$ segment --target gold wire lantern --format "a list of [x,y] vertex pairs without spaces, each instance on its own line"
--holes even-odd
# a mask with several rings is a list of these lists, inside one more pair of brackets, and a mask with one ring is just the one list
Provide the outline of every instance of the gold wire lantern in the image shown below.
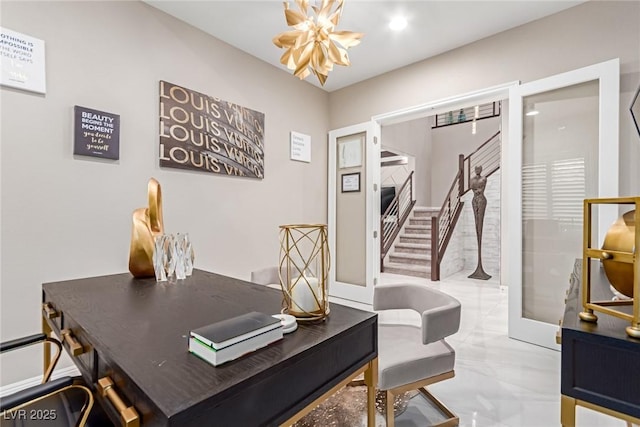
[[328,274],[330,266],[330,259],[327,235],[327,226],[315,224],[280,225],[280,247],[279,266],[280,282],[284,298],[284,305],[283,312],[294,316],[300,321],[311,321],[324,320],[329,314],[328,287]]

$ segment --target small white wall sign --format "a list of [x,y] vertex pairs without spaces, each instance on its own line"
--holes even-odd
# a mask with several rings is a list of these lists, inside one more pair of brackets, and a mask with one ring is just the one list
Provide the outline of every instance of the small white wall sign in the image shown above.
[[1,63],[0,84],[7,86],[39,93],[46,94],[45,59],[45,46],[44,41],[6,28],[0,27],[0,53]]
[[311,137],[308,135],[292,131],[291,130],[290,137],[290,159],[293,160],[307,162],[311,162]]

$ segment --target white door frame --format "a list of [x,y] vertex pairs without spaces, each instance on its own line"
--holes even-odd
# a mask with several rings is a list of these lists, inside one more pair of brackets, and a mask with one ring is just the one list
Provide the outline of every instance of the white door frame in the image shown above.
[[[523,97],[590,81],[599,80],[599,100],[598,197],[617,197],[619,189],[618,182],[618,164],[619,142],[618,134],[619,110],[619,60],[615,59],[513,87],[509,97],[510,133],[508,159],[509,168],[504,175],[507,192],[507,211],[506,220],[509,239],[505,248],[513,261],[507,265],[507,282],[509,286],[509,337],[559,350],[560,346],[555,341],[555,336],[558,326],[522,317],[522,178],[521,174],[522,162]],[[598,244],[602,244],[607,228],[618,216],[610,210],[599,210],[598,223]],[[568,287],[568,278],[566,283],[557,283],[558,286]]]
[[[332,140],[337,135],[346,135],[364,132],[367,128],[378,137],[377,149],[374,158],[367,159],[367,164],[375,174],[366,174],[372,178],[367,180],[367,204],[373,208],[367,211],[367,236],[379,235],[379,221],[373,220],[380,217],[380,202],[377,191],[380,185],[380,126],[387,125],[427,117],[446,112],[464,105],[484,103],[507,99],[511,88],[519,85],[519,80],[502,84],[397,110],[373,116],[370,122],[329,131],[328,188],[328,221],[330,253],[335,257],[336,251],[335,245],[336,177],[336,147]],[[330,271],[330,294],[337,297],[372,304],[373,288],[368,286],[366,291],[358,291],[353,285],[337,283],[335,279],[335,270],[333,267]],[[380,266],[380,257],[379,238],[376,236],[375,242],[367,246],[367,284],[379,284]],[[505,167],[504,161],[507,148],[504,142],[501,146],[501,168]],[[505,228],[501,223],[501,240],[506,237]],[[501,249],[501,269],[503,269],[505,252]],[[504,204],[501,204],[501,217],[505,217]],[[501,181],[501,191],[504,195],[504,183]],[[505,242],[501,241],[501,248],[505,248]],[[505,275],[501,274],[501,282]],[[503,131],[508,127],[503,125]],[[505,175],[501,174],[502,181]]]
[[364,133],[365,137],[364,161],[365,167],[365,178],[360,184],[361,191],[365,192],[365,206],[366,218],[365,233],[366,237],[365,254],[366,261],[365,286],[336,281],[336,267],[330,269],[329,276],[329,292],[331,296],[350,300],[366,304],[373,305],[373,286],[378,283],[380,273],[379,246],[379,220],[375,221],[376,215],[380,216],[380,200],[378,187],[380,179],[380,126],[373,121],[363,123],[329,131],[328,182],[328,229],[329,249],[334,259],[331,263],[335,266],[337,261],[336,242],[336,228],[337,166],[337,139],[340,137]]
[[520,81],[513,81],[479,90],[437,100],[411,107],[373,116],[372,120],[382,126],[427,117],[446,112],[457,106],[464,104],[477,104],[491,102],[501,99],[508,99],[509,89],[518,85]]
[[[381,125],[388,125],[445,113],[449,111],[473,104],[481,104],[491,102],[508,100],[510,89],[519,85],[519,80],[510,82],[426,103],[374,116],[371,119]],[[505,143],[509,134],[509,122],[505,119],[506,115],[503,108],[501,127],[502,139],[500,158],[501,178],[500,188],[501,194],[501,200],[505,200],[505,171],[508,167],[506,160],[508,152],[508,144]],[[506,221],[501,221],[500,228],[500,285],[504,284],[508,253],[505,251],[507,235],[506,230]],[[501,202],[501,218],[506,218],[506,204]],[[377,212],[378,217],[381,212]]]

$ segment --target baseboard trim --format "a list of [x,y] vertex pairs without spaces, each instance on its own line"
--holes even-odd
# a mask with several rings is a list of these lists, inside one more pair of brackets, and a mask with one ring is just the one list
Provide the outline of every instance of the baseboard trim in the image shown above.
[[[0,398],[14,393],[19,391],[36,385],[42,382],[42,375],[38,376],[19,381],[14,383],[5,385],[0,387]],[[69,366],[69,367],[57,369],[52,373],[51,379],[56,379],[61,377],[70,376],[80,376],[80,371],[74,366]]]

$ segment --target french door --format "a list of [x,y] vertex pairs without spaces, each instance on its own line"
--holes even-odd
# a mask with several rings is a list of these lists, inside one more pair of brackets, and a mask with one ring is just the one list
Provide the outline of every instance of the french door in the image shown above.
[[[509,92],[510,134],[506,172],[507,200],[507,274],[509,289],[509,337],[554,349],[559,349],[555,336],[564,311],[564,299],[575,259],[582,256],[583,198],[618,196],[618,153],[619,59],[605,62],[513,87]],[[597,213],[597,223],[593,225],[594,245],[601,245],[606,231],[617,215],[615,211],[603,209]]]
[[374,121],[329,131],[328,190],[328,225],[331,260],[329,291],[331,296],[347,299],[367,304],[373,304],[373,287],[379,279],[379,236],[380,200],[378,186],[380,171],[380,126]]

